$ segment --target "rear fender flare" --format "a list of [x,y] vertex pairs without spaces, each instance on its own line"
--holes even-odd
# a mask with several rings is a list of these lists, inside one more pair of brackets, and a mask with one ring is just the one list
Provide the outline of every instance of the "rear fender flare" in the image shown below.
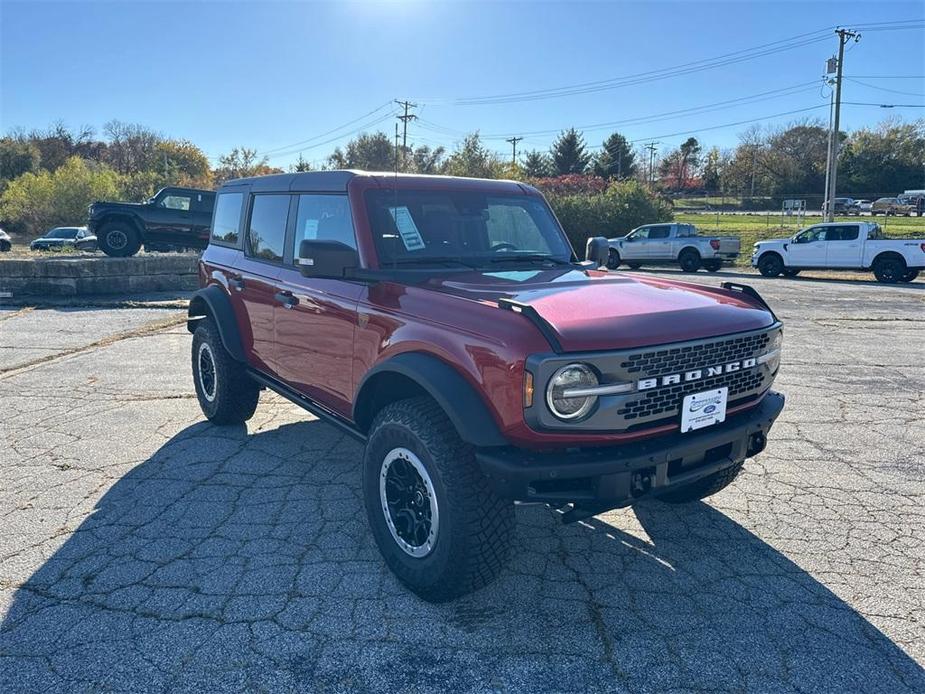
[[436,357],[422,352],[407,352],[392,357],[371,369],[363,378],[357,391],[353,409],[353,420],[362,431],[367,431],[375,415],[375,401],[374,392],[378,378],[387,374],[399,375],[412,381],[439,404],[465,442],[478,447],[503,446],[508,444],[492,416],[488,405],[471,384],[453,367]]
[[228,295],[219,285],[213,284],[195,292],[190,301],[188,312],[187,330],[192,333],[195,329],[199,318],[209,316],[214,320],[225,348],[234,359],[243,363],[247,360],[241,344],[234,312]]

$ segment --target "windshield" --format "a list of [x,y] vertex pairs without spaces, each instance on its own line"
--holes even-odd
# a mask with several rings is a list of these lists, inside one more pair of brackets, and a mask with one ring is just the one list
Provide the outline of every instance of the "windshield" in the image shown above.
[[482,266],[505,262],[527,262],[548,261],[562,263],[571,262],[572,252],[557,222],[542,199],[526,196],[508,196],[456,191],[372,190],[366,193],[371,229],[381,264],[459,265]]
[[70,238],[75,238],[77,234],[77,229],[73,228],[56,228],[47,234],[47,238],[57,238],[61,239]]

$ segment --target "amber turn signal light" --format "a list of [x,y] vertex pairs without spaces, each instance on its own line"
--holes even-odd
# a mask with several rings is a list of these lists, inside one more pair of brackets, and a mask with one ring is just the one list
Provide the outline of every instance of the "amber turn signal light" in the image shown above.
[[533,403],[534,389],[534,378],[532,373],[526,370],[524,373],[523,402],[524,407],[531,407]]

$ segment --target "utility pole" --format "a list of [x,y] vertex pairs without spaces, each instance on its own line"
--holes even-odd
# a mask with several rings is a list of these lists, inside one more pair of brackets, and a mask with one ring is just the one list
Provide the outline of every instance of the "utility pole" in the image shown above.
[[831,143],[827,173],[828,185],[825,196],[825,221],[830,223],[833,219],[833,204],[837,187],[837,165],[839,146],[838,137],[840,116],[841,94],[845,44],[853,38],[856,43],[860,38],[860,34],[849,30],[840,28],[835,31],[839,38],[839,46],[836,70],[835,89],[834,115],[830,134]]
[[654,141],[645,144],[643,148],[649,151],[649,182],[651,187],[654,183],[654,176],[653,178],[654,170],[653,166],[654,164],[654,157],[657,150],[658,141]]
[[398,123],[395,123],[395,172],[397,177],[399,170],[399,130]]
[[407,101],[402,101],[396,100],[396,103],[404,108],[404,114],[396,117],[402,121],[403,126],[402,143],[402,151],[401,160],[404,165],[405,155],[407,147],[407,126],[409,121],[417,119],[417,116],[409,113],[410,109],[416,108],[417,104]]
[[516,164],[516,155],[517,143],[523,140],[523,137],[513,136],[504,140],[512,145],[512,164]]

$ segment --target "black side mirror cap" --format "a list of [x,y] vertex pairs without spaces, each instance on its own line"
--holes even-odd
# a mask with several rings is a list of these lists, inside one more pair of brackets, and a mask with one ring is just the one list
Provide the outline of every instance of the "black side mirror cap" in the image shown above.
[[301,274],[306,277],[331,278],[343,278],[348,270],[357,268],[359,264],[358,252],[353,248],[339,241],[306,239],[301,241],[297,261]]

